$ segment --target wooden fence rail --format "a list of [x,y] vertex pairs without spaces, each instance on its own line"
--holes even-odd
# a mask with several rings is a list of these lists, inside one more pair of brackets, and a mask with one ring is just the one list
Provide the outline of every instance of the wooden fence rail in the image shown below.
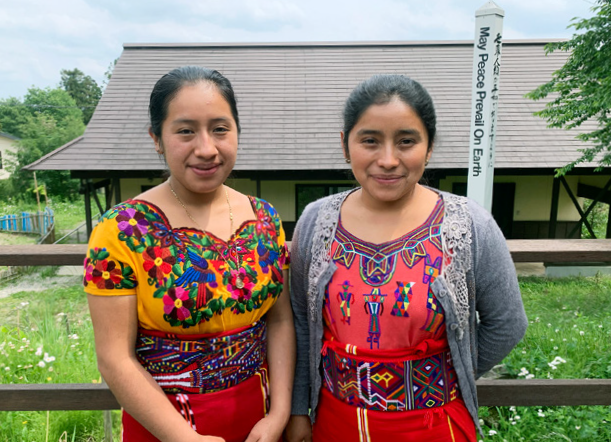
[[45,210],[34,213],[23,212],[19,215],[6,215],[0,216],[0,231],[20,233],[35,233],[40,235],[44,235],[54,226],[54,214],[53,210],[47,207]]
[[[485,406],[546,406],[611,405],[611,379],[544,379],[494,380],[482,379],[477,382],[479,404]],[[0,386],[0,411],[69,410],[103,410],[118,409],[119,405],[107,386],[103,384],[12,384]],[[598,240],[509,240],[508,245],[514,262],[573,262],[590,263],[611,262],[611,238]],[[0,265],[23,266],[64,265],[82,265],[87,249],[87,245],[75,244],[73,245],[38,245],[0,246]]]

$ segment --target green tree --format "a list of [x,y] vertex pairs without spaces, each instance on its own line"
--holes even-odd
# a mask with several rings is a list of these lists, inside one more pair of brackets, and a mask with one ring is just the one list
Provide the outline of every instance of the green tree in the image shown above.
[[525,96],[534,100],[542,99],[551,95],[553,99],[541,111],[534,113],[548,120],[548,126],[569,129],[578,127],[584,122],[590,120],[599,122],[596,130],[576,136],[589,145],[579,150],[580,157],[557,171],[557,175],[564,175],[576,165],[585,162],[597,162],[597,171],[611,164],[611,126],[610,122],[611,96],[611,0],[597,0],[592,9],[594,16],[586,19],[573,19],[573,23],[568,25],[577,31],[570,40],[550,43],[545,46],[546,54],[556,51],[571,52],[565,65],[554,73],[551,80]]
[[0,131],[19,137],[21,135],[19,127],[26,122],[27,117],[30,113],[25,107],[22,101],[13,97],[7,98],[9,99],[0,100]]
[[[33,198],[26,190],[34,187],[32,173],[22,168],[83,134],[85,127],[82,114],[75,101],[65,90],[59,88],[53,89],[30,88],[23,101],[13,98],[4,101],[0,107],[0,123],[5,131],[21,138],[17,145],[16,161],[8,165],[8,169],[12,172],[10,188],[14,189],[20,197]],[[70,179],[69,171],[49,171],[38,171],[37,178],[40,184],[44,183],[50,195],[74,198],[78,193],[78,181]]]
[[81,109],[84,123],[88,124],[99,101],[102,95],[102,90],[94,79],[76,68],[72,70],[61,70],[61,76],[60,87],[67,91]]

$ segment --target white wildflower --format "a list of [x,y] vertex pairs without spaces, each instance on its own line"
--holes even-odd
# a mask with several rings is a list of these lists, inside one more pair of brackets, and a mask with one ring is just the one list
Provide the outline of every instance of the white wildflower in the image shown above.
[[536,376],[533,374],[530,374],[526,375],[525,379],[532,379]]
[[43,347],[41,346],[39,346],[36,351],[35,354],[37,356],[41,356],[43,351]]
[[55,361],[56,358],[53,356],[49,356],[48,353],[45,353],[43,359],[47,363]]
[[497,434],[497,432],[496,431],[491,429],[490,431],[489,429],[489,435],[492,436]]
[[545,417],[545,415],[541,409],[539,409],[538,412],[538,416],[541,417]]
[[585,332],[584,334],[584,331],[579,331],[579,334],[582,336],[584,336]]
[[521,370],[519,374],[518,372],[518,376],[525,376],[529,374],[529,372],[525,367],[521,367]]
[[561,363],[566,363],[566,360],[559,356],[557,356],[552,362],[552,364],[557,365]]
[[46,366],[45,362],[41,360],[42,361],[39,361],[37,365],[42,368],[44,368]]

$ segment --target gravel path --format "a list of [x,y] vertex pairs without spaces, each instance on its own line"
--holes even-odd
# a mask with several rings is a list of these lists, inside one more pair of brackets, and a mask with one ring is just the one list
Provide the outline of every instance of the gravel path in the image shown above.
[[12,280],[5,283],[0,286],[0,298],[4,298],[16,293],[26,291],[43,291],[50,288],[65,287],[76,285],[81,283],[83,276],[72,267],[61,267],[56,276],[48,277],[42,277],[39,272],[20,276]]

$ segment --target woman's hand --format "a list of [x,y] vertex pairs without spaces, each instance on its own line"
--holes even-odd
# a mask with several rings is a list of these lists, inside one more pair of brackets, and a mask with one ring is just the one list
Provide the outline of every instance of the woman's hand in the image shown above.
[[292,415],[290,418],[284,434],[285,441],[290,442],[312,442],[312,429],[311,422],[309,417],[304,415]]
[[277,442],[281,439],[282,432],[285,426],[286,422],[285,420],[269,415],[262,419],[254,426],[245,442]]

